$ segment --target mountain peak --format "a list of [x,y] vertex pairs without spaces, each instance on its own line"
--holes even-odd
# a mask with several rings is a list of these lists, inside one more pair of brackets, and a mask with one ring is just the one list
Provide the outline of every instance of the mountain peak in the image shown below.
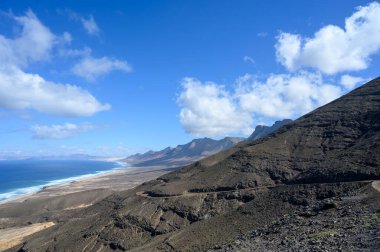
[[292,122],[292,120],[290,119],[285,119],[283,120],[277,121],[271,126],[260,125],[256,126],[256,127],[253,133],[246,139],[249,140],[255,140],[272,133],[274,132],[283,126],[287,124]]

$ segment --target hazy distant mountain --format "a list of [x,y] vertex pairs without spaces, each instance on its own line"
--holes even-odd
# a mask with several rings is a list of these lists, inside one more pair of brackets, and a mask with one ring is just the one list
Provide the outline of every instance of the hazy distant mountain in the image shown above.
[[292,122],[292,120],[290,119],[283,119],[285,120],[277,121],[271,126],[260,125],[256,126],[255,130],[254,131],[247,139],[248,140],[255,140],[263,137],[272,133],[288,123]]
[[99,159],[99,157],[85,154],[72,154],[70,155],[60,155],[44,156],[40,156],[25,158],[23,159],[38,160],[94,160]]
[[[209,138],[195,139],[188,143],[183,145],[179,145],[174,148],[168,147],[159,151],[149,151],[143,154],[136,154],[128,157],[121,161],[125,162],[129,165],[136,166],[157,166],[161,165],[172,166],[183,166],[211,155],[235,146],[236,144],[245,140],[244,138],[234,137],[227,137],[220,140],[214,140]],[[289,119],[285,119],[281,121],[277,121],[271,126],[258,125],[255,130],[246,140],[255,140],[261,138],[270,134],[277,130],[286,124],[293,121]]]
[[244,140],[244,138],[232,137],[227,137],[220,140],[214,140],[209,138],[195,139],[188,143],[183,145],[179,145],[174,148],[168,147],[160,151],[149,151],[143,154],[137,154],[130,156],[123,160],[121,160],[125,162],[130,165],[137,166],[156,166],[161,165],[176,166],[180,166],[185,165],[216,153],[229,148]]

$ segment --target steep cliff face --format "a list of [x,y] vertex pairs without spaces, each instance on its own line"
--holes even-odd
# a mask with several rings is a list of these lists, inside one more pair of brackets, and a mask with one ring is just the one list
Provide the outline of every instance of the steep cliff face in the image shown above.
[[376,79],[333,102],[316,110],[285,126],[273,134],[255,141],[243,142],[232,148],[214,155],[142,185],[132,190],[113,195],[71,217],[72,221],[58,224],[50,229],[34,235],[21,247],[25,250],[36,251],[102,251],[123,250],[150,251],[154,250],[171,251],[185,251],[204,250],[215,246],[252,229],[268,225],[283,216],[327,198],[343,195],[367,186],[366,180],[380,179],[380,79]]

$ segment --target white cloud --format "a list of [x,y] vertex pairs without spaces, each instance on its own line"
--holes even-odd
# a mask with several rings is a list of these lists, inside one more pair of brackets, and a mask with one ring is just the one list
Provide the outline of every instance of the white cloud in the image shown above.
[[37,74],[32,74],[26,73],[19,69],[15,68],[0,68],[0,107],[8,109],[33,109],[39,112],[53,115],[73,117],[84,116],[90,116],[98,112],[110,109],[110,105],[106,104],[102,104],[95,99],[88,91],[84,90],[77,86],[73,85],[56,83],[47,81]]
[[17,22],[17,24],[21,26],[21,30],[16,39],[9,39],[0,34],[0,59],[2,65],[13,65],[24,66],[31,62],[47,60],[50,58],[51,50],[56,40],[56,36],[46,27],[42,24],[31,10],[28,10],[24,16],[14,16],[10,15],[13,20]]
[[84,17],[80,18],[80,22],[81,21],[83,26],[89,35],[97,35],[100,31],[100,30],[96,22],[95,21],[94,17],[91,15],[88,19],[82,18]]
[[245,62],[249,62],[253,64],[255,64],[255,62],[253,58],[249,56],[244,56],[243,59]]
[[340,82],[345,88],[350,90],[352,89],[358,84],[366,80],[360,77],[356,77],[349,75],[342,75],[341,78]]
[[75,74],[84,78],[89,81],[94,81],[98,77],[107,74],[112,71],[117,70],[123,71],[127,73],[132,72],[132,67],[125,61],[115,59],[111,59],[107,57],[98,58],[94,58],[90,56],[83,58],[80,62],[75,65],[72,70]]
[[[72,67],[71,71],[76,75],[84,78],[88,81],[95,81],[97,77],[104,75],[116,70],[122,71],[128,73],[132,71],[131,65],[126,61],[113,58],[105,57],[101,57],[97,58],[92,56],[92,51],[90,47],[85,47],[82,49],[73,49],[64,47],[59,50],[58,53],[59,56],[68,57],[76,57],[80,60]],[[89,35],[97,35],[100,31],[100,30],[93,16],[91,14],[88,19],[75,12],[71,10],[68,9],[64,10],[56,10],[59,14],[68,16],[69,19],[81,23]],[[71,41],[71,38],[66,35],[63,40]]]
[[59,56],[66,57],[90,57],[90,56],[92,52],[91,48],[87,47],[82,48],[84,49],[78,49],[64,48],[60,48],[58,52]]
[[31,127],[31,130],[33,134],[33,138],[38,139],[61,139],[75,136],[83,132],[86,132],[95,128],[94,125],[88,123],[78,124],[66,123],[62,125],[50,125],[52,126],[44,125],[35,125]]
[[245,135],[252,133],[253,126],[262,120],[274,119],[295,118],[335,99],[342,95],[343,91],[340,87],[333,85],[324,83],[322,75],[304,72],[294,75],[290,74],[276,75],[269,76],[265,81],[261,82],[249,75],[244,75],[236,80],[235,90],[229,92],[222,86],[212,82],[202,83],[194,78],[185,78],[182,82],[183,89],[177,101],[181,107],[180,116],[180,122],[187,132],[196,136],[223,136],[235,133],[241,133]]
[[237,80],[238,87],[236,93],[239,99],[242,110],[253,113],[258,117],[271,118],[294,118],[306,113],[337,98],[342,95],[342,90],[337,86],[329,84],[325,84],[321,75],[304,72],[294,75],[288,74],[272,75],[263,82],[258,81],[248,75]]
[[[306,38],[300,35],[282,32],[277,38],[276,51],[277,60],[289,70],[298,72],[283,74],[272,74],[264,80],[259,79],[247,74],[237,79],[234,90],[228,92],[223,86],[210,82],[202,83],[196,79],[187,78],[182,82],[183,90],[179,97],[178,101],[181,107],[180,121],[187,132],[200,136],[206,136],[225,135],[240,132],[245,134],[255,125],[260,122],[269,122],[277,119],[290,118],[294,119],[339,97],[365,80],[362,78],[344,74],[336,84],[325,83],[324,74],[332,75],[340,72],[366,69],[369,65],[373,55],[380,51],[380,3],[374,2],[366,6],[357,8],[354,14],[346,18],[344,28],[332,25],[327,25],[316,32],[312,38]],[[309,71],[301,70],[306,66],[317,70]],[[329,76],[330,80],[338,79],[337,76]],[[242,60],[251,61],[246,55]]]
[[293,70],[299,67],[297,62],[295,61],[300,57],[301,39],[300,35],[291,34],[287,33],[281,33],[278,37],[278,42],[275,47],[276,47],[276,53],[277,61],[280,61],[279,62],[290,70]]
[[72,41],[72,35],[68,32],[64,32],[62,36],[62,39],[64,43],[70,44]]
[[100,29],[95,20],[93,16],[94,15],[91,15],[87,18],[84,17],[78,13],[73,11],[69,9],[58,9],[57,12],[62,15],[68,16],[69,19],[73,21],[79,22],[81,23],[83,27],[89,35],[95,35],[99,34],[100,30]]
[[276,46],[276,52],[277,60],[287,68],[292,71],[304,67],[311,67],[328,74],[333,74],[345,71],[354,71],[366,69],[370,62],[370,57],[380,50],[380,3],[374,2],[366,6],[357,8],[356,12],[345,20],[345,25],[344,29],[334,25],[327,25],[315,33],[313,38],[304,38],[296,34],[284,33],[280,33]]
[[241,132],[246,135],[249,135],[252,131],[252,120],[251,115],[243,111],[240,111],[235,99],[224,89],[224,87],[211,82],[202,83],[196,79],[190,78],[184,78],[182,82],[183,91],[178,98],[178,103],[182,108],[180,112],[180,122],[188,133],[197,136],[221,136],[233,133]]
[[90,116],[97,112],[110,109],[110,105],[100,103],[88,92],[75,85],[63,84],[48,81],[39,75],[35,74],[27,73],[22,69],[31,63],[38,61],[45,61],[50,59],[52,49],[57,41],[57,37],[48,30],[38,19],[33,12],[29,10],[25,16],[17,17],[9,15],[21,26],[21,32],[13,39],[7,38],[1,35],[0,36],[0,108],[25,110],[26,109],[32,109],[36,111],[53,115],[66,116]]

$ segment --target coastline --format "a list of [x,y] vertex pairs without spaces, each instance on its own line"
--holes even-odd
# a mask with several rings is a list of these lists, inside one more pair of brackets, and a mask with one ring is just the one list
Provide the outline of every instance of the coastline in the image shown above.
[[[0,201],[0,205],[5,205],[27,201],[38,198],[38,199],[58,196],[91,190],[102,189],[107,189],[113,191],[121,191],[130,189],[146,181],[154,179],[172,170],[173,168],[165,166],[133,167],[127,167],[125,163],[113,161],[106,161],[109,162],[118,163],[118,167],[107,171],[103,171],[91,174],[82,175],[74,177],[52,181],[46,184],[29,188],[36,188],[28,193],[21,194],[11,198],[2,200]],[[17,190],[22,190],[22,188]]]
[[38,185],[31,186],[25,187],[21,187],[5,193],[0,193],[0,204],[8,202],[33,195],[38,193],[49,187],[54,186],[68,185],[74,182],[77,182],[93,178],[93,177],[106,175],[119,170],[128,169],[127,164],[116,160],[91,160],[94,161],[113,163],[116,164],[114,168],[107,170],[94,172],[65,178],[52,180],[42,184]]
[[152,180],[177,168],[165,166],[151,166],[149,167],[129,167],[116,169],[68,183],[56,185],[47,186],[36,192],[0,202],[0,236],[6,239],[0,240],[0,251],[12,247],[21,243],[28,236],[45,229],[49,228],[62,221],[70,221],[69,214],[91,206],[97,202],[104,199],[117,191],[122,191],[131,189],[147,181]]

